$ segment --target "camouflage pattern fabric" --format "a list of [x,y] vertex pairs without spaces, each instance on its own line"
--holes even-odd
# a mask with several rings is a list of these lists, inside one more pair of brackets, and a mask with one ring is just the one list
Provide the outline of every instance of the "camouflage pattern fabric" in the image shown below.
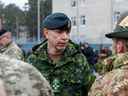
[[4,81],[5,87],[7,94],[7,96],[53,96],[52,91],[49,84],[46,80],[34,67],[29,64],[23,62],[19,60],[14,59],[6,57],[6,56],[0,54],[0,78]]
[[96,72],[101,75],[105,73],[104,67],[105,69],[104,59],[99,59],[97,63],[94,65],[95,67]]
[[72,42],[69,43],[67,48],[66,48],[62,57],[58,62],[54,62],[48,57],[47,50],[47,41],[45,41],[37,47],[34,51],[33,54],[30,55],[28,59],[28,62],[34,65],[47,79],[50,83],[53,89],[55,96],[87,96],[88,91],[93,82],[95,78],[90,72],[91,71],[87,62],[86,59],[83,54],[82,55],[78,49],[79,46],[76,45]]
[[0,80],[0,96],[7,96],[7,93],[5,87],[4,81],[1,79]]
[[102,78],[95,80],[94,84],[93,84],[89,93],[88,96],[128,96],[128,68],[127,70],[128,66],[126,67],[125,65],[125,68],[120,69],[116,69],[109,72],[102,77]]
[[[125,53],[117,54],[116,54],[107,58],[102,62],[97,65],[98,67],[98,65],[101,67],[98,68],[97,66],[97,70],[99,70],[98,72],[101,74],[101,73],[104,74],[107,72],[111,71],[111,70],[119,68],[124,65],[128,63],[128,52]],[[102,69],[100,69],[100,68],[101,68]]]
[[12,42],[10,43],[6,46],[5,47],[0,49],[0,53],[6,55],[7,55],[12,58],[15,58],[19,60],[24,60],[24,56],[22,50],[15,44],[17,43]]
[[[119,53],[118,51],[122,52],[121,51],[121,50],[118,50],[119,47],[116,46],[116,39],[122,39],[126,40],[126,46],[125,44],[126,49],[128,48],[127,44],[128,34],[128,15],[126,14],[124,14],[123,18],[119,20],[118,24],[115,29],[114,32],[107,34],[106,33],[106,37],[111,38],[112,38],[114,42],[113,43],[113,52],[116,53],[116,54],[106,59],[101,63],[102,69],[100,70],[104,72],[104,73],[101,78],[97,78],[92,86],[90,91],[88,95],[91,96],[128,96],[128,52],[124,53]],[[122,51],[127,51],[128,50],[124,50]],[[121,45],[120,48],[121,49]],[[117,50],[116,49],[117,47]]]

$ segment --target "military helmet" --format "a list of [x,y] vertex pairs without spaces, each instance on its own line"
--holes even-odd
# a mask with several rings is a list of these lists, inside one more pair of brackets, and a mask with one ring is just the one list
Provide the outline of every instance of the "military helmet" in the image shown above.
[[121,16],[119,21],[118,22],[116,27],[113,32],[106,34],[105,36],[109,38],[117,38],[124,39],[128,39],[128,14],[127,13],[123,13],[125,14],[121,14],[123,15]]

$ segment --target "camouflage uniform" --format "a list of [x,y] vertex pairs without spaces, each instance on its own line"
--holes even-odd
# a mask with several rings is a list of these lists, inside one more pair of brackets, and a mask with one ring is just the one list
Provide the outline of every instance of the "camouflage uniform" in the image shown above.
[[105,70],[104,71],[105,65],[103,62],[104,62],[104,59],[98,59],[98,62],[94,65],[97,73],[101,75],[104,74]]
[[0,54],[0,78],[4,81],[5,87],[7,94],[7,96],[53,96],[52,93],[51,89],[49,84],[43,76],[32,66],[31,65],[18,60],[14,59],[7,58],[7,57]]
[[128,96],[128,68],[127,70],[128,66],[127,64],[126,66],[125,66],[121,69],[117,69],[113,70],[110,72],[109,72],[103,76],[103,77],[96,80],[95,81],[91,88],[90,92],[89,92],[88,96]]
[[116,54],[107,58],[103,61],[98,64],[99,65],[101,66],[99,68],[97,67],[98,72],[101,74],[103,74],[117,68],[119,68],[127,62],[128,58],[128,52],[124,53],[118,54]]
[[[98,68],[97,66],[97,70],[99,70],[98,72],[101,74],[103,74],[117,68],[121,68],[119,67],[121,66],[127,61],[128,57],[128,26],[126,26],[122,25],[125,24],[127,25],[128,23],[128,21],[123,20],[127,18],[125,18],[121,21],[122,23],[122,24],[120,23],[117,25],[114,31],[115,32],[113,32],[106,34],[106,37],[111,38],[113,41],[112,48],[113,46],[112,52],[113,50],[113,55],[107,58],[98,64],[96,65],[101,67]],[[120,52],[122,53],[118,52],[115,51],[117,51],[116,46],[118,40],[119,40],[121,39],[125,41],[124,44],[125,48],[126,46],[125,51],[126,52]]]
[[[90,93],[89,91],[89,96],[128,96],[128,43],[127,45],[128,37],[128,14],[123,14],[126,15],[126,16],[122,18],[124,20],[120,20],[120,21],[117,26],[113,33],[112,32],[108,34],[106,34],[106,37],[111,38],[112,38],[114,42],[113,44],[113,48],[116,54],[110,57],[109,57],[103,61],[102,66],[102,70],[103,70],[105,74],[100,78],[97,78],[91,88]],[[125,42],[119,44],[118,41],[119,40],[124,40]],[[121,46],[122,47],[123,45],[123,50],[122,50]],[[117,43],[117,45],[115,44]],[[117,39],[117,42],[116,41]],[[108,72],[109,71],[111,72]]]
[[0,78],[0,96],[7,96],[7,93],[5,87],[4,81]]
[[13,42],[10,43],[6,46],[5,47],[0,49],[0,53],[6,55],[7,55],[12,58],[15,58],[20,60],[24,60],[24,56],[22,50]]
[[85,57],[77,50],[78,46],[73,43],[72,42],[68,43],[68,45],[64,52],[63,56],[60,61],[56,62],[57,63],[53,62],[49,57],[48,59],[47,46],[47,41],[44,41],[43,43],[39,45],[29,57],[28,60],[28,62],[33,64],[47,79],[50,83],[54,91],[55,95],[56,96],[87,96],[87,93],[91,85],[95,78],[90,72],[90,69]]

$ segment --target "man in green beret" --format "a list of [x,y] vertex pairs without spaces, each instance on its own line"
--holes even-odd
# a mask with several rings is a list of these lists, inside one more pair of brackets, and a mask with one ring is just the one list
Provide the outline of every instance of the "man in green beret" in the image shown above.
[[72,42],[69,38],[71,27],[71,22],[69,18],[65,14],[61,13],[53,13],[45,18],[43,22],[43,31],[44,35],[46,38],[46,40],[41,43],[33,48],[33,52],[28,58],[28,62],[34,65],[46,78],[50,83],[53,89],[55,96],[87,96],[88,91],[92,84],[95,78],[91,73],[91,71],[84,55],[80,52],[79,47],[78,45]]

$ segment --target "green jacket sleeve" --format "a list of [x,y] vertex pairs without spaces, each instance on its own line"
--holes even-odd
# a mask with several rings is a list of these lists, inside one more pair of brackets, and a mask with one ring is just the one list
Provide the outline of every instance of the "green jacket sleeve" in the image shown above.
[[86,59],[82,54],[81,57],[79,55],[79,58],[81,58],[81,60],[79,60],[79,64],[83,64],[83,71],[82,69],[83,73],[83,89],[82,87],[83,92],[82,90],[84,96],[87,96],[88,92],[90,89],[90,88],[95,80],[96,77],[95,77],[91,71],[91,70],[88,63]]

